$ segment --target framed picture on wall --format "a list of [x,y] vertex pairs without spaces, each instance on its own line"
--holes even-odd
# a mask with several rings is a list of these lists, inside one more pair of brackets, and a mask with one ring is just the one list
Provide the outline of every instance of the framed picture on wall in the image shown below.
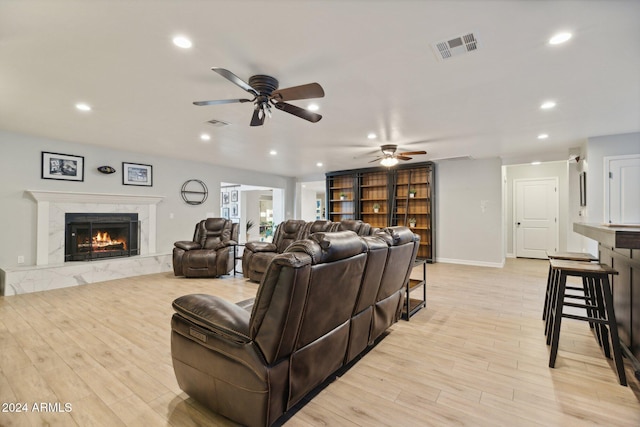
[[586,206],[586,172],[582,171],[579,176],[580,192],[580,206],[582,207]]
[[237,217],[238,215],[238,205],[236,204],[232,204],[231,207],[231,217]]
[[84,181],[84,157],[72,155],[47,152],[42,152],[41,161],[41,179],[51,179],[73,181]]
[[233,190],[231,193],[231,202],[238,202],[238,192],[237,190]]
[[229,208],[227,207],[223,207],[222,210],[222,217],[226,219],[230,219],[229,210]]
[[150,165],[122,162],[123,176],[123,185],[148,186],[152,186],[152,166]]
[[222,204],[225,205],[229,204],[229,193],[227,192],[223,192],[222,195]]

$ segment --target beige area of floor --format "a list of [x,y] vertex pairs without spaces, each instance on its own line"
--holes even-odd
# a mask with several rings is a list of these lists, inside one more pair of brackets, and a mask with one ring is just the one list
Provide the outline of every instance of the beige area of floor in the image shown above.
[[[547,368],[548,354],[541,317],[547,268],[546,261],[509,259],[503,269],[437,263],[427,265],[427,307],[410,319],[393,325],[388,335],[356,364],[315,396],[286,422],[286,426],[587,426],[640,426],[640,388],[627,364],[630,387],[620,387],[611,361],[604,358],[586,322],[564,320],[556,369]],[[175,426],[236,425],[202,407],[179,389],[172,370],[170,351],[171,300],[188,293],[211,293],[235,302],[255,296],[257,284],[229,276],[218,279],[186,279],[163,273],[18,296],[0,298],[0,426]]]

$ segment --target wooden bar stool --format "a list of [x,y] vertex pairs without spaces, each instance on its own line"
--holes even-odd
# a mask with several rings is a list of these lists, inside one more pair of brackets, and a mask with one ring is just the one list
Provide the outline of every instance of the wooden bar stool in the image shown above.
[[[552,275],[549,317],[551,328],[547,336],[547,344],[551,344],[549,367],[553,368],[557,356],[561,322],[563,317],[586,321],[596,326],[598,340],[603,348],[607,357],[611,357],[609,349],[609,336],[611,340],[611,348],[620,384],[626,386],[627,382],[622,359],[622,352],[617,327],[610,284],[609,275],[618,275],[617,271],[606,265],[587,262],[580,262],[561,260],[550,260]],[[588,291],[594,295],[581,304],[565,301],[566,282],[567,276],[576,276],[585,279]],[[587,309],[588,316],[579,316],[562,312],[564,306],[578,307]]]
[[[555,252],[549,251],[547,254],[549,260],[562,260],[584,262],[591,262],[598,261],[598,258],[588,253],[576,252]],[[549,298],[551,289],[552,275],[552,270],[551,265],[549,267],[547,283],[544,302],[542,320],[547,320],[547,317],[549,309]],[[584,280],[582,289],[574,287],[567,287],[567,289],[585,292],[585,298],[587,289]],[[546,328],[544,333],[547,333]]]

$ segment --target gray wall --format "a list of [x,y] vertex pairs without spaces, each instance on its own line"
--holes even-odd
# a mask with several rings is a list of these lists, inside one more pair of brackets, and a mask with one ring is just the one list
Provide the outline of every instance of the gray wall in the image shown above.
[[[220,213],[220,182],[225,182],[281,188],[285,190],[285,211],[293,213],[295,179],[245,170],[237,168],[215,166],[204,163],[172,159],[158,155],[153,156],[55,140],[0,131],[0,224],[3,245],[0,246],[0,268],[11,268],[17,266],[17,256],[25,256],[25,265],[35,265],[36,251],[36,203],[25,194],[25,190],[86,192],[164,196],[164,200],[157,206],[157,254],[170,253],[175,241],[190,239],[196,222],[205,218],[207,212]],[[41,151],[85,156],[85,176],[83,182],[77,182],[41,179]],[[136,163],[151,164],[153,168],[153,187],[122,186],[122,161]],[[203,205],[194,206],[185,204],[180,195],[180,187],[187,179],[200,179],[208,186],[209,197]],[[95,169],[103,164],[115,167],[117,172],[108,176],[100,173]]]
[[501,161],[498,157],[489,159],[446,161],[438,162],[436,168],[436,261],[493,266],[502,266],[504,262],[504,248],[502,202]]

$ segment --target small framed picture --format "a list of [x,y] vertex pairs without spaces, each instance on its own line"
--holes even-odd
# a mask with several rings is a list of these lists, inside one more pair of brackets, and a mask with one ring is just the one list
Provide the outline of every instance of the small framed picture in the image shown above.
[[46,152],[42,152],[41,162],[42,168],[42,179],[50,179],[74,181],[84,181],[84,157],[57,153]]
[[229,204],[229,194],[228,192],[224,192],[223,194],[222,192],[222,204],[225,205]]
[[229,208],[227,207],[223,207],[222,210],[222,217],[226,219],[230,219],[229,210]]
[[587,205],[586,200],[586,172],[581,172],[579,176],[580,205],[581,207],[585,207]]
[[233,190],[231,193],[231,202],[237,202],[238,200],[238,192],[237,190]]
[[152,166],[150,165],[130,163],[122,162],[123,176],[123,185],[148,186],[152,186]]
[[232,204],[231,207],[231,217],[238,217],[238,205],[236,204]]

